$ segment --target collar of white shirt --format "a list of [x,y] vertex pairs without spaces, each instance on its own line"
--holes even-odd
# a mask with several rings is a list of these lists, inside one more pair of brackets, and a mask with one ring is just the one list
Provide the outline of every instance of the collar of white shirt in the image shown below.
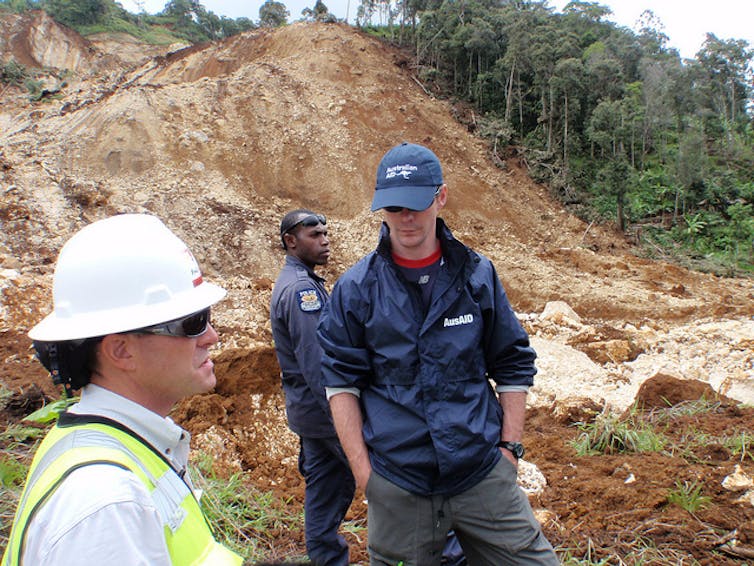
[[179,426],[169,417],[163,417],[128,399],[109,390],[93,384],[87,384],[81,391],[80,401],[69,408],[69,412],[76,414],[84,414],[102,416],[121,423],[143,438],[162,453],[180,471],[185,470],[188,460],[190,441],[190,434]]

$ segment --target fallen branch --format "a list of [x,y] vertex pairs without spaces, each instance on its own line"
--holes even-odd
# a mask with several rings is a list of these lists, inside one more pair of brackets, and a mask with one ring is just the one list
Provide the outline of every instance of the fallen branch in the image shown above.
[[754,559],[754,548],[750,548],[730,545],[731,544],[726,544],[719,547],[720,551],[726,554],[738,557],[749,559]]
[[594,223],[594,221],[593,219],[587,227],[583,235],[582,234],[581,243],[583,244],[588,233]]
[[412,75],[413,80],[420,86],[425,93],[426,94],[432,98],[434,98],[433,94],[425,88],[425,87],[416,77]]

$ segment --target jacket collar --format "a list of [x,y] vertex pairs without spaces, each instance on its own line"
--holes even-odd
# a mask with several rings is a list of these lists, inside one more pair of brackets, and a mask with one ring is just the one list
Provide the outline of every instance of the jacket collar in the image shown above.
[[[443,219],[438,217],[436,220],[436,235],[440,243],[444,259],[453,265],[458,265],[463,263],[467,254],[472,253],[471,250],[455,238]],[[390,232],[387,224],[383,221],[380,231],[379,241],[376,252],[392,262],[393,262],[391,253]]]
[[315,273],[313,269],[308,266],[298,258],[294,256],[290,255],[286,255],[286,260],[285,258],[286,265],[293,267],[296,269],[301,269],[305,270],[310,277],[317,281],[322,283],[325,281],[324,278]]

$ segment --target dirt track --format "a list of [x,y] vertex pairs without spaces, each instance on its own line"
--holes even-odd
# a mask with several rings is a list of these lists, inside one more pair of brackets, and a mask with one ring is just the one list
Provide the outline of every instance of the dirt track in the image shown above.
[[[754,476],[754,461],[713,444],[705,455],[576,457],[567,440],[578,436],[572,422],[608,406],[622,411],[631,405],[641,384],[658,373],[709,383],[715,391],[754,405],[754,285],[751,280],[722,279],[635,257],[623,238],[607,229],[587,225],[563,211],[512,157],[496,168],[485,146],[456,121],[450,103],[430,98],[412,76],[406,57],[344,25],[298,24],[273,31],[250,32],[226,41],[159,55],[138,45],[108,37],[90,42],[36,14],[2,20],[2,59],[12,55],[23,64],[74,69],[57,97],[32,105],[23,90],[9,87],[0,91],[0,178],[2,182],[0,261],[2,382],[19,393],[12,412],[6,407],[5,418],[18,419],[40,400],[31,383],[51,398],[57,394],[31,356],[26,330],[48,310],[52,267],[61,244],[84,223],[118,212],[156,213],[190,245],[208,277],[230,289],[215,318],[223,340],[216,357],[219,383],[216,393],[187,400],[178,407],[174,416],[194,433],[195,448],[213,452],[221,470],[252,469],[261,487],[301,499],[302,487],[295,464],[296,439],[287,431],[268,321],[270,289],[282,261],[275,231],[286,210],[304,205],[326,213],[335,257],[324,273],[330,282],[374,245],[380,217],[367,212],[377,161],[387,148],[405,139],[430,145],[441,158],[451,193],[446,219],[460,239],[493,259],[512,302],[533,337],[540,359],[527,440],[529,455],[550,484],[533,500],[554,543],[584,549],[588,539],[603,547],[635,544],[640,535],[709,564],[743,563],[739,554],[716,554],[736,527],[739,548],[754,550],[754,510],[719,485],[739,461]],[[707,417],[674,421],[672,434],[690,434],[692,429],[723,437],[754,429],[751,409],[741,409],[723,398],[721,407]],[[702,514],[691,515],[666,504],[664,497],[678,479],[702,482],[715,504]],[[695,388],[659,377],[667,396]],[[281,532],[278,548],[301,547],[300,532],[287,542]],[[573,308],[544,311],[555,300]],[[355,543],[355,559],[363,559],[363,543]],[[352,513],[363,518],[363,504],[355,503]],[[51,88],[62,81],[47,75]]]

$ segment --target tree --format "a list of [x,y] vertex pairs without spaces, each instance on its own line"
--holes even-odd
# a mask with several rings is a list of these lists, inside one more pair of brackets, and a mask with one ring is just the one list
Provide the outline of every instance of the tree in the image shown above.
[[621,97],[624,79],[621,63],[612,56],[604,42],[596,42],[588,47],[584,52],[583,58],[586,72],[589,80],[589,89],[593,100],[608,99],[616,99]]
[[270,28],[280,27],[286,24],[290,13],[283,3],[272,0],[268,0],[259,8],[259,23],[260,27],[272,27]]
[[27,10],[33,9],[39,6],[36,6],[37,2],[34,0],[3,0],[0,4],[0,8],[9,10],[10,12],[17,13],[21,13]]
[[75,29],[86,26],[104,22],[108,17],[112,3],[107,0],[46,0],[43,6],[49,15],[58,22]]
[[733,133],[737,125],[745,125],[749,120],[747,109],[752,97],[752,79],[751,64],[754,57],[754,52],[748,48],[748,42],[741,40],[720,40],[714,35],[708,33],[697,58],[704,72],[704,80],[701,86],[704,96],[704,103],[718,116],[719,126],[725,134],[726,145],[729,152],[733,150]]
[[608,7],[595,2],[586,2],[573,0],[564,7],[563,12],[565,14],[571,14],[579,16],[591,21],[596,22],[600,21],[614,12]]
[[[575,107],[578,109],[578,104],[583,95],[584,77],[585,75],[583,65],[580,59],[572,58],[565,58],[558,61],[551,79],[551,90],[553,98],[558,97],[562,102],[562,114],[561,118],[562,132],[563,164],[568,168],[569,146],[569,122],[573,119],[571,109]],[[555,113],[553,101],[551,105],[551,114]]]
[[625,210],[626,192],[631,183],[634,172],[622,153],[608,160],[598,173],[597,180],[606,194],[613,198],[616,206],[616,220],[618,229],[623,232],[626,226],[625,217]]
[[640,28],[639,33],[639,39],[643,46],[646,54],[661,54],[666,48],[669,38],[664,32],[665,27],[661,20],[650,10],[644,10],[640,16],[638,24]]
[[322,0],[317,0],[313,8],[304,8],[301,13],[307,20],[312,20],[320,22],[337,22],[337,17],[333,14],[332,14]]
[[172,22],[173,31],[193,43],[210,40],[216,37],[215,33],[219,28],[219,22],[214,14],[209,13],[213,17],[208,17],[208,13],[205,9],[198,0],[170,0],[165,6],[160,15]]

